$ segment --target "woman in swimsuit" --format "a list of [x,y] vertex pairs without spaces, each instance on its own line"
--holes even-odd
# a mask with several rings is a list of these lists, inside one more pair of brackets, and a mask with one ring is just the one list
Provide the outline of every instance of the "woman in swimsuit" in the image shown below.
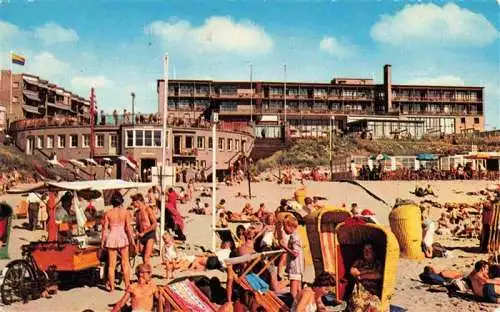
[[121,261],[124,277],[125,288],[129,288],[130,282],[129,251],[129,245],[132,245],[135,250],[135,245],[131,228],[131,222],[129,213],[122,206],[124,201],[121,193],[117,192],[111,198],[112,209],[105,212],[102,234],[101,247],[102,248],[106,247],[108,252],[108,281],[106,287],[108,291],[112,292],[115,286],[114,284],[116,263],[117,259],[117,253],[119,252],[121,256]]

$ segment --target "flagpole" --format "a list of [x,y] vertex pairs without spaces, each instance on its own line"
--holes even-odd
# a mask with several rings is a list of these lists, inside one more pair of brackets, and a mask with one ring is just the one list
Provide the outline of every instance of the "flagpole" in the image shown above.
[[251,91],[250,104],[250,121],[252,124],[253,120],[253,66],[254,65],[250,64],[250,87]]
[[165,189],[166,185],[164,185],[166,169],[166,153],[168,138],[167,134],[168,98],[168,53],[166,53],[164,59],[164,92],[163,115],[163,127],[162,136],[163,140],[162,145],[162,162],[160,178],[161,192],[161,207],[160,214],[161,212],[160,221],[160,257],[163,257],[163,236],[165,228],[165,204],[166,206]]
[[10,119],[12,119],[12,93],[13,77],[13,73],[12,68],[13,70],[12,63],[12,57],[13,53],[14,52],[10,51],[10,81],[9,100],[9,122],[10,124]]
[[287,71],[286,64],[284,64],[284,79],[285,77],[284,84],[284,122],[286,126],[287,118],[287,107],[286,103],[287,97],[286,91],[287,77]]

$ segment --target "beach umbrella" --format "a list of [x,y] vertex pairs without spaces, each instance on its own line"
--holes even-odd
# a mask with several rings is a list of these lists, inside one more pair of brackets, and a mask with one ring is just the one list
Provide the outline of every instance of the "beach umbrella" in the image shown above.
[[381,154],[376,155],[372,155],[371,154],[370,159],[380,161],[390,160],[390,158],[387,154],[383,153]]

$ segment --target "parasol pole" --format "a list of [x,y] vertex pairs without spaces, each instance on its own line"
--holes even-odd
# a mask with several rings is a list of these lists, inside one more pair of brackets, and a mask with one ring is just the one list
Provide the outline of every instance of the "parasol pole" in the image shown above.
[[159,241],[160,251],[160,257],[163,257],[163,236],[165,228],[165,208],[166,203],[165,188],[164,178],[166,169],[166,151],[168,139],[167,132],[167,122],[168,94],[168,53],[166,53],[164,59],[164,94],[163,113],[162,124],[163,122],[162,141],[162,162],[160,174],[161,195],[160,202],[161,200],[160,219],[160,237]]

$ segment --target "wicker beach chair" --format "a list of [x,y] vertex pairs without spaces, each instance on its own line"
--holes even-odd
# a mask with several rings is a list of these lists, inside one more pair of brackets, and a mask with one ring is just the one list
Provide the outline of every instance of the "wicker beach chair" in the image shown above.
[[400,249],[401,257],[409,259],[420,260],[425,258],[421,248],[422,240],[421,211],[419,206],[415,204],[405,204],[397,207],[392,210],[389,215],[389,220],[391,229],[398,241]]
[[[249,280],[250,275],[254,279],[258,279],[283,252],[283,250],[276,250],[278,251],[273,251],[258,253],[232,258],[225,260],[228,275],[227,276],[227,290],[228,298],[231,298],[233,291],[233,283],[235,283],[245,290],[251,291],[255,296],[257,303],[262,306],[265,310],[270,312],[289,311],[288,306],[273,292],[269,290],[255,289]],[[252,273],[256,265],[264,261],[264,264],[257,273]],[[236,266],[241,266],[239,271],[234,269]]]
[[337,283],[337,300],[347,300],[351,294],[354,286],[354,282],[350,277],[350,269],[355,260],[361,257],[362,248],[363,244],[369,241],[374,245],[377,259],[382,263],[383,267],[382,289],[381,296],[381,307],[382,311],[389,311],[390,301],[393,294],[396,281],[396,272],[399,259],[399,248],[397,240],[393,233],[388,229],[376,224],[354,224],[341,223],[336,227],[337,257],[336,281]]
[[183,312],[187,311],[196,312],[204,312],[217,311],[216,307],[192,281],[186,280],[159,287],[160,301],[161,303],[158,309],[159,311],[174,312]]
[[335,274],[336,270],[336,249],[335,232],[336,226],[351,217],[351,213],[344,209],[336,208],[332,206],[326,206],[326,207],[316,211],[307,216],[305,219],[307,234],[312,261],[316,274],[323,272],[329,272]]
[[500,263],[500,203],[498,200],[493,206],[492,222],[490,226],[490,231],[488,239],[488,245],[487,247],[488,253],[494,261],[498,264]]

